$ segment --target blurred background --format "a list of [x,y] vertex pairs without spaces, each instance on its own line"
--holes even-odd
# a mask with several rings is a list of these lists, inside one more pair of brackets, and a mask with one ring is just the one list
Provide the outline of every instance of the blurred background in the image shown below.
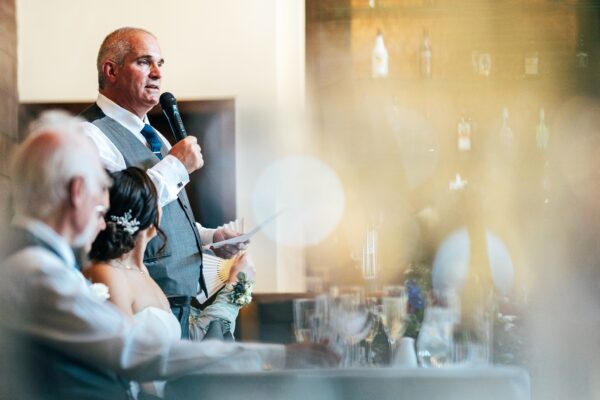
[[[289,196],[301,203],[325,204],[319,212],[293,209],[255,237],[252,246],[261,276],[256,289],[265,292],[299,292],[307,289],[307,280],[318,285],[361,278],[362,244],[369,228],[377,229],[378,275],[382,281],[400,281],[409,263],[431,263],[440,241],[456,228],[477,222],[501,236],[513,256],[518,284],[526,286],[529,261],[524,239],[533,222],[550,204],[560,177],[550,156],[564,133],[553,127],[566,104],[576,96],[594,97],[598,92],[598,5],[596,1],[560,0],[403,0],[183,1],[174,6],[155,1],[145,2],[135,0],[94,5],[73,1],[2,0],[2,105],[1,148],[5,156],[22,135],[28,121],[45,108],[62,107],[78,113],[96,97],[95,59],[101,38],[116,27],[127,25],[144,27],[158,36],[166,60],[162,87],[178,96],[189,129],[201,140],[207,162],[190,187],[201,222],[211,227],[242,217],[248,230],[287,205]],[[297,155],[318,160],[333,175],[333,193],[316,189],[319,174],[298,164],[285,176],[271,177],[272,194],[256,193],[268,168]],[[150,115],[158,126],[164,123],[159,108]],[[201,181],[212,189],[200,191]],[[290,239],[289,232],[302,232]]]
[[[522,315],[535,346],[529,346],[534,368],[542,370],[545,394],[559,398],[575,394],[595,399],[599,364],[596,360],[600,279],[597,272],[599,260],[600,128],[600,2],[593,0],[184,0],[170,3],[153,0],[107,0],[97,3],[68,0],[0,0],[0,195],[4,204],[8,198],[6,162],[14,145],[23,138],[27,123],[44,109],[57,107],[79,112],[96,99],[96,53],[104,35],[121,26],[143,27],[157,35],[165,60],[162,89],[176,94],[189,132],[199,137],[206,163],[188,188],[200,221],[209,228],[243,217],[247,232],[279,211],[284,211],[251,240],[258,273],[256,289],[268,301],[287,298],[282,293],[321,292],[334,285],[359,284],[376,293],[382,285],[417,281],[423,291],[435,286],[465,291],[473,285],[498,294],[508,306],[505,312]],[[273,322],[261,339],[274,339],[280,311],[266,311],[260,318]],[[149,118],[169,136],[159,109],[154,109]],[[290,308],[282,323],[290,330]],[[1,218],[6,221],[10,215],[3,206]]]

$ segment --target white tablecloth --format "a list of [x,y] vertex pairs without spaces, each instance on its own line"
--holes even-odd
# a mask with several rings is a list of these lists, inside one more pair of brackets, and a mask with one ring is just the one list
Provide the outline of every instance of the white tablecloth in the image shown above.
[[165,397],[171,400],[205,399],[214,400],[273,400],[277,399],[294,400],[348,400],[361,399],[384,400],[390,399],[427,400],[530,400],[530,385],[529,374],[525,369],[513,367],[485,367],[469,369],[417,369],[381,368],[284,371],[242,374],[238,373],[212,373],[192,374],[169,381],[166,388]]

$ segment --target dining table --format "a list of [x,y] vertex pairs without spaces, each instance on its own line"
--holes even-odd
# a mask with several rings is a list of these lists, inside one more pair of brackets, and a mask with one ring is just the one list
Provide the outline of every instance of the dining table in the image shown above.
[[530,400],[530,376],[526,369],[514,366],[487,365],[478,367],[416,368],[383,367],[288,370],[244,373],[236,372],[204,372],[191,373],[169,380],[165,388],[165,398],[172,400],[210,399],[214,400],[261,400],[266,399],[305,400],[356,400],[361,399],[392,400],[473,400],[477,399],[494,400]]

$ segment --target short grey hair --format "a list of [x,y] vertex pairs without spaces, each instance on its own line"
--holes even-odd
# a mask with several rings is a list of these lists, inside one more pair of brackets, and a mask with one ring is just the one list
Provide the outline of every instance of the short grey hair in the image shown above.
[[102,66],[106,60],[111,60],[121,67],[123,66],[125,57],[132,49],[130,38],[137,33],[144,33],[149,35],[155,37],[151,32],[140,28],[128,27],[122,27],[112,32],[106,36],[101,45],[98,53],[97,60],[98,84],[100,89],[104,88],[105,78],[102,71]]
[[69,197],[68,184],[75,176],[83,177],[88,190],[94,192],[109,184],[108,177],[101,168],[97,150],[91,140],[83,132],[83,121],[63,111],[47,111],[31,124],[30,131],[27,137],[16,149],[10,162],[11,190],[16,214],[41,219],[46,218],[60,208]]

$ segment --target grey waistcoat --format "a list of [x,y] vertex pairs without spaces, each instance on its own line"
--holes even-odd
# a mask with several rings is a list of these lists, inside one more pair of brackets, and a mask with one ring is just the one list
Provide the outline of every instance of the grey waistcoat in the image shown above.
[[[201,241],[185,190],[181,190],[176,200],[163,207],[163,213],[160,226],[167,238],[167,246],[163,253],[158,255],[158,251],[162,245],[160,238],[156,237],[149,242],[144,257],[144,262],[151,275],[167,296],[196,296],[199,281],[203,291],[205,286],[202,276],[202,262]],[[113,119],[105,115],[97,105],[93,104],[80,115],[98,127],[121,152],[127,166],[136,166],[145,170],[155,165],[160,160],[127,129]]]

